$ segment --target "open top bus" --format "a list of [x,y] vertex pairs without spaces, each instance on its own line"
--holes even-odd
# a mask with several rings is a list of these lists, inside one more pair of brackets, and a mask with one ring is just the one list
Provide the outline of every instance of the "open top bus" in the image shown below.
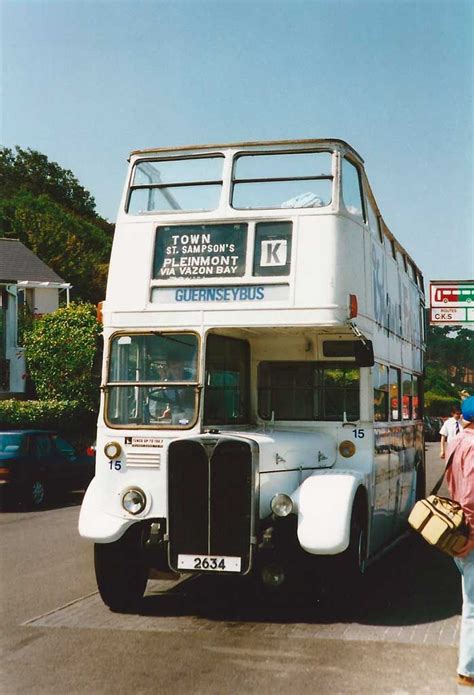
[[283,586],[290,572],[315,583],[336,573],[354,588],[368,565],[402,536],[413,501],[424,494],[425,483],[421,399],[422,388],[424,285],[419,268],[385,225],[367,179],[362,158],[344,141],[320,139],[168,148],[133,152],[117,220],[106,297],[102,307],[105,344],[95,477],[86,494],[80,514],[80,534],[95,541],[95,564],[99,592],[113,610],[129,610],[143,596],[150,568],[175,572],[256,575],[268,584]]

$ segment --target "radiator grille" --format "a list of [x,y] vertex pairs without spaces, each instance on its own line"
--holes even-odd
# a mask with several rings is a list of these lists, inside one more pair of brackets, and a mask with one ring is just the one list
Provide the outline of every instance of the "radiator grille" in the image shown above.
[[223,555],[241,557],[242,572],[248,571],[250,564],[252,526],[253,488],[254,484],[251,446],[248,442],[222,439],[218,441],[213,451],[208,453],[202,443],[197,440],[174,441],[169,448],[168,468],[169,490],[169,533],[171,566],[177,568],[178,554]]

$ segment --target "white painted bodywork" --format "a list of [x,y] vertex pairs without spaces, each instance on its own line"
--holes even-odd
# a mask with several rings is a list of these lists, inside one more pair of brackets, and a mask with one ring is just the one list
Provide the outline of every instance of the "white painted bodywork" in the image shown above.
[[[204,347],[209,332],[246,339],[251,347],[251,425],[237,429],[220,427],[220,435],[241,436],[256,442],[259,452],[259,517],[264,520],[271,514],[270,501],[277,492],[291,496],[298,516],[298,542],[308,553],[333,555],[344,551],[348,544],[353,501],[359,487],[366,492],[369,554],[373,554],[391,539],[399,510],[400,457],[394,447],[374,453],[375,443],[371,369],[360,368],[360,419],[355,423],[305,421],[265,423],[258,413],[257,376],[259,363],[266,360],[323,360],[322,339],[354,339],[349,320],[349,294],[358,296],[357,328],[374,344],[376,359],[404,370],[421,371],[423,349],[420,320],[421,292],[412,278],[399,269],[373,227],[345,209],[336,184],[330,205],[320,208],[256,210],[235,210],[230,205],[232,156],[242,151],[271,151],[328,149],[333,152],[333,175],[336,182],[344,154],[361,169],[365,200],[374,200],[363,170],[363,160],[342,141],[316,141],[305,143],[268,143],[214,148],[225,156],[222,197],[216,209],[208,212],[173,212],[129,215],[125,212],[128,189],[126,185],[120,207],[111,258],[106,300],[103,306],[105,346],[116,332],[194,331]],[[170,442],[177,438],[205,436],[201,413],[195,425],[187,430],[117,429],[105,425],[103,396],[98,428],[96,476],[84,498],[79,525],[81,535],[101,543],[117,540],[134,521],[167,516],[167,452]],[[264,302],[230,301],[223,303],[197,300],[178,303],[172,288],[216,287],[224,284],[218,277],[200,283],[183,277],[176,281],[153,279],[152,266],[157,226],[220,223],[248,223],[247,258],[244,275],[225,280],[226,288],[255,285],[271,288]],[[293,237],[290,274],[284,277],[254,277],[251,258],[257,221],[291,221]],[[161,438],[159,465],[130,465],[126,435]],[[148,500],[146,511],[134,517],[122,510],[121,493],[133,485],[144,489]],[[106,442],[117,441],[122,445],[121,471],[112,471],[102,449]],[[196,156],[212,149],[196,147],[169,152],[171,157]],[[411,462],[403,491],[404,516],[409,507],[408,488],[413,493]],[[338,445],[348,440],[355,444],[355,454],[349,459],[342,458]],[[149,151],[132,154],[130,174],[136,161],[168,154]],[[383,423],[390,442],[398,435],[392,423]],[[205,354],[200,350],[200,381],[204,382]],[[104,352],[103,384],[107,383],[108,357]],[[381,220],[387,242],[394,238]]]
[[314,554],[334,555],[344,551],[349,546],[351,516],[355,496],[359,486],[366,489],[366,481],[364,476],[359,472],[348,470],[315,472],[303,482],[291,496],[298,516],[298,539],[302,548],[308,552]]
[[[292,498],[298,517],[298,536],[301,546],[309,553],[335,554],[347,547],[352,504],[358,485],[366,486],[368,477],[362,471],[334,468],[336,464],[344,466],[337,451],[337,438],[324,432],[296,432],[279,430],[274,432],[228,431],[216,436],[204,435],[201,440],[237,437],[254,442],[258,447],[258,462],[259,517],[262,521],[271,514],[270,502],[276,493],[286,493]],[[116,438],[124,449],[119,461],[125,466],[120,474],[111,476],[107,460],[103,461],[86,493],[80,513],[79,530],[82,536],[100,542],[111,542],[118,539],[134,521],[149,517],[166,517],[167,475],[166,466],[161,464],[166,458],[167,449],[173,438],[164,438],[160,450],[160,467],[155,469],[137,469],[127,464],[130,454],[145,456],[146,450],[134,451],[123,442],[124,438]],[[146,493],[148,504],[143,513],[135,517],[122,510],[121,499],[124,490],[136,486]]]

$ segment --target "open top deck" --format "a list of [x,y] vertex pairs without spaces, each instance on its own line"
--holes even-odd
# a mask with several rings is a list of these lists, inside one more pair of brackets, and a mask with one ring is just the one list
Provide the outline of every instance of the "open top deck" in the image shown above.
[[174,147],[148,148],[135,150],[130,153],[130,157],[167,154],[175,153],[175,154],[195,152],[204,152],[212,150],[245,150],[249,149],[268,150],[272,151],[280,149],[291,149],[295,148],[299,149],[324,148],[334,149],[339,148],[347,150],[362,164],[364,160],[362,158],[352,146],[342,139],[329,139],[322,138],[316,139],[277,140],[273,141],[250,141],[230,143],[195,145],[189,145]]

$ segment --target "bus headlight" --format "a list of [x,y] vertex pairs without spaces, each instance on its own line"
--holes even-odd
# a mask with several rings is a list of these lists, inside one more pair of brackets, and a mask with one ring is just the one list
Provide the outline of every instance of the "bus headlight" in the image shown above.
[[123,493],[122,498],[122,505],[125,510],[132,515],[136,515],[140,513],[145,509],[146,505],[146,498],[145,494],[141,489],[137,488],[131,488]]
[[293,510],[293,502],[291,498],[287,495],[283,493],[278,493],[272,498],[271,503],[271,509],[274,514],[279,517],[285,517],[289,515]]
[[341,442],[339,446],[339,451],[341,455],[345,458],[349,458],[353,456],[355,454],[356,448],[353,442],[349,441],[350,440],[346,440],[342,442]]
[[122,449],[120,444],[116,441],[112,441],[107,443],[104,447],[104,452],[106,456],[110,459],[115,459],[119,457],[121,453]]

